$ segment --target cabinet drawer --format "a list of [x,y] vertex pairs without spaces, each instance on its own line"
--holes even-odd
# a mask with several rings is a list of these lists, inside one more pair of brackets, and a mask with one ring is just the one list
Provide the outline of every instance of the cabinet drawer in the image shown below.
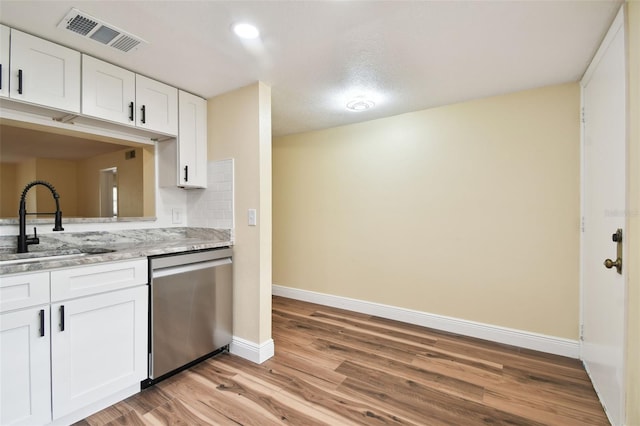
[[95,294],[148,283],[148,263],[146,258],[127,261],[106,263],[62,270],[51,271],[51,302]]
[[0,276],[0,312],[23,308],[36,305],[49,303],[49,272],[37,272],[39,273],[22,274],[18,275]]

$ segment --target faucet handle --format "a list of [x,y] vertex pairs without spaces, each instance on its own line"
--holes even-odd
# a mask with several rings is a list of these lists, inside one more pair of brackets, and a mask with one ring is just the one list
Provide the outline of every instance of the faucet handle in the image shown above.
[[32,244],[39,244],[39,239],[37,235],[37,231],[35,226],[34,229],[34,236],[32,237],[27,237],[27,245]]

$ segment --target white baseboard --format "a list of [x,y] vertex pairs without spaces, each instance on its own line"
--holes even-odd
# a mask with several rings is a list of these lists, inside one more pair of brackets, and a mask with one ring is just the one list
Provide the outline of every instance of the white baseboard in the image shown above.
[[269,339],[265,342],[259,344],[234,336],[231,343],[230,342],[229,352],[233,354],[241,357],[257,364],[260,364],[272,357],[273,357],[275,349],[273,340]]
[[274,284],[272,288],[272,294],[278,296],[339,308],[422,326],[472,337],[573,358],[580,358],[579,341],[481,323],[408,309],[361,300],[287,287]]

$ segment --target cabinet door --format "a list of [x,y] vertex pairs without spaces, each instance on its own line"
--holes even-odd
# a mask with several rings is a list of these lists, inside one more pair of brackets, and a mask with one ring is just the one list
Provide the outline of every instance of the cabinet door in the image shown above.
[[136,117],[136,125],[139,127],[171,135],[177,135],[178,127],[178,89],[140,75],[136,75],[136,104],[137,108]]
[[10,56],[9,52],[10,42],[10,29],[4,25],[0,25],[0,97],[9,97],[9,62]]
[[53,404],[53,419],[59,418],[76,410],[138,383],[147,377],[148,346],[147,342],[148,324],[148,286],[141,286],[123,290],[52,304],[52,339],[51,348]]
[[50,378],[50,366],[49,305],[42,306],[6,313],[0,315],[0,425],[39,425],[49,423],[51,419]]
[[11,60],[10,97],[16,99],[54,108],[77,113],[80,113],[80,53],[73,50],[27,34],[11,29]]
[[135,73],[86,55],[82,55],[82,113],[88,115],[124,124],[134,125],[135,101]]
[[207,105],[206,100],[179,90],[179,125],[178,148],[178,186],[206,188],[207,184]]

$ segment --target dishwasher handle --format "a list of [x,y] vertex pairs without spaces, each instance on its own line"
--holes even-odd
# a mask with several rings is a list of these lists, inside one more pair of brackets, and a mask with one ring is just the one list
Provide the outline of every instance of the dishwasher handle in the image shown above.
[[161,269],[176,266],[180,266],[210,261],[232,257],[232,249],[227,247],[228,248],[219,248],[211,250],[198,251],[185,253],[170,254],[166,255],[149,257],[150,267],[153,270]]
[[166,267],[164,268],[152,269],[152,277],[157,278],[184,273],[204,269],[217,267],[233,263],[231,257],[212,261],[189,264],[185,265]]

